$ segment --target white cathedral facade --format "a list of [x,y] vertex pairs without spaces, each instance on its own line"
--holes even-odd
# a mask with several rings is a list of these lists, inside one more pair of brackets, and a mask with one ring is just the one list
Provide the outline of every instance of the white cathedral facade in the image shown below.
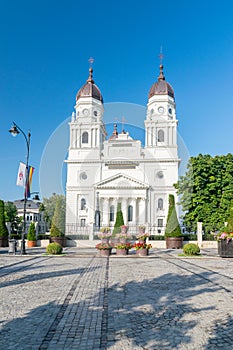
[[174,183],[178,182],[178,169],[180,161],[178,157],[176,107],[173,88],[165,79],[162,65],[160,65],[160,73],[157,80],[151,87],[149,91],[146,116],[144,116],[145,134],[145,146],[143,147],[140,140],[133,139],[127,131],[118,132],[115,124],[112,134],[108,139],[104,121],[104,108],[102,94],[93,79],[93,69],[89,69],[89,76],[86,82],[77,93],[75,109],[70,122],[70,142],[67,163],[66,208],[66,234],[76,234],[84,228],[90,231],[98,230],[100,226],[108,226],[113,227],[116,218],[117,204],[120,202],[125,224],[135,233],[138,225],[147,225],[147,230],[154,234],[164,234],[168,209],[168,196],[173,193],[177,199]]

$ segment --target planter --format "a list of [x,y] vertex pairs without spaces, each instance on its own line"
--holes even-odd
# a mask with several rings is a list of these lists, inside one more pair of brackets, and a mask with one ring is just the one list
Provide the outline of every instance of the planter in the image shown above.
[[123,256],[128,255],[128,249],[116,249],[116,254],[118,255],[122,255]]
[[233,242],[232,240],[227,243],[227,240],[220,240],[218,243],[218,255],[219,253],[220,257],[227,258],[233,258]]
[[104,257],[109,257],[111,253],[111,250],[109,249],[104,249],[106,250],[103,249],[101,250],[99,250],[101,256]]
[[66,237],[62,236],[64,237],[50,237],[50,243],[57,243],[61,245],[62,247],[66,247]]
[[139,256],[148,256],[149,254],[149,249],[143,248],[144,249],[140,249],[136,250],[136,254]]
[[109,238],[102,238],[101,241],[103,244],[108,244],[109,242]]
[[9,243],[8,242],[8,236],[4,237],[0,237],[0,247],[8,247]]
[[112,237],[110,240],[110,242],[113,247],[117,245],[119,242],[119,238],[115,237]]
[[27,247],[29,248],[38,246],[37,245],[37,241],[27,241]]
[[166,248],[169,249],[178,249],[182,248],[183,242],[183,237],[167,237],[166,240]]

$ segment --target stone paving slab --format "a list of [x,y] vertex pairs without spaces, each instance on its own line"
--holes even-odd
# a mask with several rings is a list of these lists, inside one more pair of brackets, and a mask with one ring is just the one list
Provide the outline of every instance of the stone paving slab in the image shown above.
[[233,349],[233,339],[232,335],[233,319],[232,299],[233,295],[233,259],[222,259],[218,257],[215,250],[204,251],[203,258],[178,258],[179,251],[154,250],[149,257],[139,258],[134,256],[124,258],[115,256],[109,259],[99,257],[95,250],[82,250],[74,248],[65,250],[68,254],[60,257],[45,256],[41,250],[37,250],[25,256],[11,255],[0,253],[0,293],[1,297],[0,318],[0,349],[8,350],[29,350],[59,349],[98,350],[109,349],[114,350],[171,349],[190,350]]

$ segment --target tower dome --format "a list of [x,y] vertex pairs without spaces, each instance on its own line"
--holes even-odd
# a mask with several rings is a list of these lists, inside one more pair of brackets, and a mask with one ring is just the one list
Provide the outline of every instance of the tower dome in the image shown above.
[[158,77],[158,81],[154,83],[150,89],[148,97],[150,99],[152,96],[157,95],[168,95],[173,98],[174,98],[174,91],[172,87],[169,83],[165,81],[165,77],[163,73],[163,66],[164,65],[160,64],[160,73]]
[[103,98],[101,93],[98,87],[94,84],[93,75],[93,70],[91,67],[89,70],[89,76],[85,84],[81,87],[76,96],[76,101],[77,101],[82,97],[91,97],[102,102],[103,104]]

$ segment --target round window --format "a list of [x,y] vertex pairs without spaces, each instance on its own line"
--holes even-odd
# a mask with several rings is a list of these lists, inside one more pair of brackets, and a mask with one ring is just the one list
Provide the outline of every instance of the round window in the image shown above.
[[82,180],[86,180],[87,179],[87,175],[84,171],[83,174],[82,172],[80,176]]
[[160,170],[157,174],[157,177],[160,179],[162,179],[164,176],[163,172],[161,171]]

